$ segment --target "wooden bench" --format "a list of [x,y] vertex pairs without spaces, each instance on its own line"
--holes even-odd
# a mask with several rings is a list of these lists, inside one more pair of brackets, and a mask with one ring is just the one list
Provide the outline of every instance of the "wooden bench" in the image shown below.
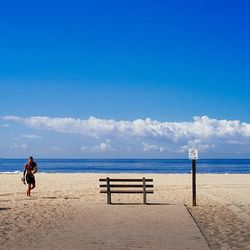
[[100,190],[100,193],[107,193],[107,204],[111,204],[111,195],[112,193],[121,194],[143,194],[143,203],[145,204],[147,203],[146,194],[151,194],[155,192],[151,189],[153,188],[153,184],[148,184],[148,182],[152,183],[154,179],[147,179],[144,177],[140,179],[117,179],[106,177],[108,178],[99,179],[100,182],[107,182],[104,184],[100,184],[100,187],[105,189]]

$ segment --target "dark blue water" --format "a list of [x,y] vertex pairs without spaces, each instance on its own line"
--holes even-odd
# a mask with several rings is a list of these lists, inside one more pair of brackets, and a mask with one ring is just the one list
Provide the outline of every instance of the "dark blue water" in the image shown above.
[[[126,173],[191,173],[191,161],[182,159],[36,159],[39,168],[39,172],[54,173]],[[250,159],[212,159],[206,160],[197,160],[197,173],[227,173],[232,174],[236,173],[241,174],[250,174]],[[0,159],[0,173],[6,172],[13,173],[23,171],[23,166],[27,159]]]

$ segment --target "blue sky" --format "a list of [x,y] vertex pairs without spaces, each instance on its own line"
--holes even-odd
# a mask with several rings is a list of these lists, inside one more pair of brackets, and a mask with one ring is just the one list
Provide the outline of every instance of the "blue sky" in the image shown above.
[[[0,157],[25,157],[31,153],[39,157],[152,157],[160,158],[186,157],[185,149],[193,145],[199,147],[203,157],[250,157],[250,151],[248,127],[250,120],[249,110],[250,106],[250,22],[249,17],[250,5],[248,1],[75,1],[9,1],[0,2],[0,138]],[[44,125],[42,117],[47,117],[53,126]],[[141,119],[143,132],[138,130],[137,124]],[[119,121],[128,124],[124,132]],[[74,119],[69,125],[65,117]],[[196,133],[196,125],[204,126]],[[114,129],[102,128],[108,124]],[[222,130],[228,133],[218,133],[218,127]],[[179,133],[170,133],[171,128]],[[150,118],[152,122],[147,122],[145,118]],[[96,131],[94,137],[90,130]],[[54,121],[55,118],[66,120]],[[183,127],[186,122],[190,124]]]

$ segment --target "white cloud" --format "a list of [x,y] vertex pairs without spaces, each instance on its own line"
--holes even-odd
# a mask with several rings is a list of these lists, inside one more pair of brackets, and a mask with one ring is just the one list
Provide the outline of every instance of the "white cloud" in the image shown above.
[[54,131],[62,133],[75,134],[94,138],[99,143],[94,146],[82,146],[81,151],[92,152],[101,152],[114,151],[108,138],[112,138],[121,151],[130,147],[132,153],[136,145],[142,148],[144,152],[177,152],[181,153],[185,151],[190,147],[196,146],[200,151],[207,152],[215,150],[223,149],[226,144],[233,149],[233,147],[242,147],[235,149],[244,152],[250,144],[249,140],[250,136],[250,124],[236,120],[226,120],[212,119],[206,116],[195,116],[191,122],[162,122],[148,118],[144,120],[142,119],[137,119],[133,121],[106,119],[100,119],[93,117],[86,119],[76,119],[68,117],[64,118],[55,118],[35,116],[26,118],[15,116],[6,116],[1,118],[3,121],[19,123],[33,129]]
[[8,124],[4,124],[0,125],[0,126],[5,128],[9,128],[11,126]]
[[164,147],[162,147],[158,145],[149,144],[145,142],[142,143],[143,149],[144,152],[153,151],[163,152],[164,151]]
[[18,149],[24,149],[28,148],[28,145],[26,144],[22,144],[14,143],[13,148]]
[[112,148],[110,144],[103,142],[98,145],[95,146],[95,148],[94,146],[92,150],[95,152],[103,152],[112,151]]
[[50,149],[54,151],[60,151],[62,149],[60,147],[56,146],[50,146]]
[[114,150],[110,144],[111,141],[108,139],[107,138],[106,142],[102,142],[97,145],[96,145],[92,147],[87,146],[83,145],[81,148],[81,151],[86,152],[103,152],[114,151]]
[[84,146],[84,144],[81,148],[81,151],[84,151],[82,152],[86,151],[90,151],[90,148],[88,146]]
[[37,135],[27,134],[29,135],[23,135],[20,137],[31,139],[39,139],[42,137]]
[[215,144],[206,144],[199,139],[195,139],[195,140],[188,141],[187,145],[181,146],[179,150],[176,150],[182,153],[184,153],[188,151],[188,149],[192,148],[196,148],[201,152],[206,152],[214,148],[215,148]]
[[37,116],[33,117],[25,118],[14,116],[6,116],[1,119],[8,121],[12,121],[26,125],[26,126],[38,129],[45,129],[59,132],[80,134],[97,137],[100,137],[108,135],[144,137],[160,137],[176,141],[185,138],[204,138],[230,136],[237,136],[250,137],[250,124],[242,123],[239,121],[211,119],[206,116],[198,117],[197,115],[192,122],[161,122],[148,118],[144,120],[140,119],[132,121],[118,121],[110,119],[99,119],[91,116],[89,119],[85,120],[70,118],[57,118],[41,117]]

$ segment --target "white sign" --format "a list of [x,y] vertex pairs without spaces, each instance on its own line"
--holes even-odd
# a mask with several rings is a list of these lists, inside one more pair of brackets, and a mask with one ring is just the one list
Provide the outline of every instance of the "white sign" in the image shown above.
[[195,149],[193,148],[188,150],[189,155],[189,159],[192,160],[197,160],[198,158],[198,149]]

